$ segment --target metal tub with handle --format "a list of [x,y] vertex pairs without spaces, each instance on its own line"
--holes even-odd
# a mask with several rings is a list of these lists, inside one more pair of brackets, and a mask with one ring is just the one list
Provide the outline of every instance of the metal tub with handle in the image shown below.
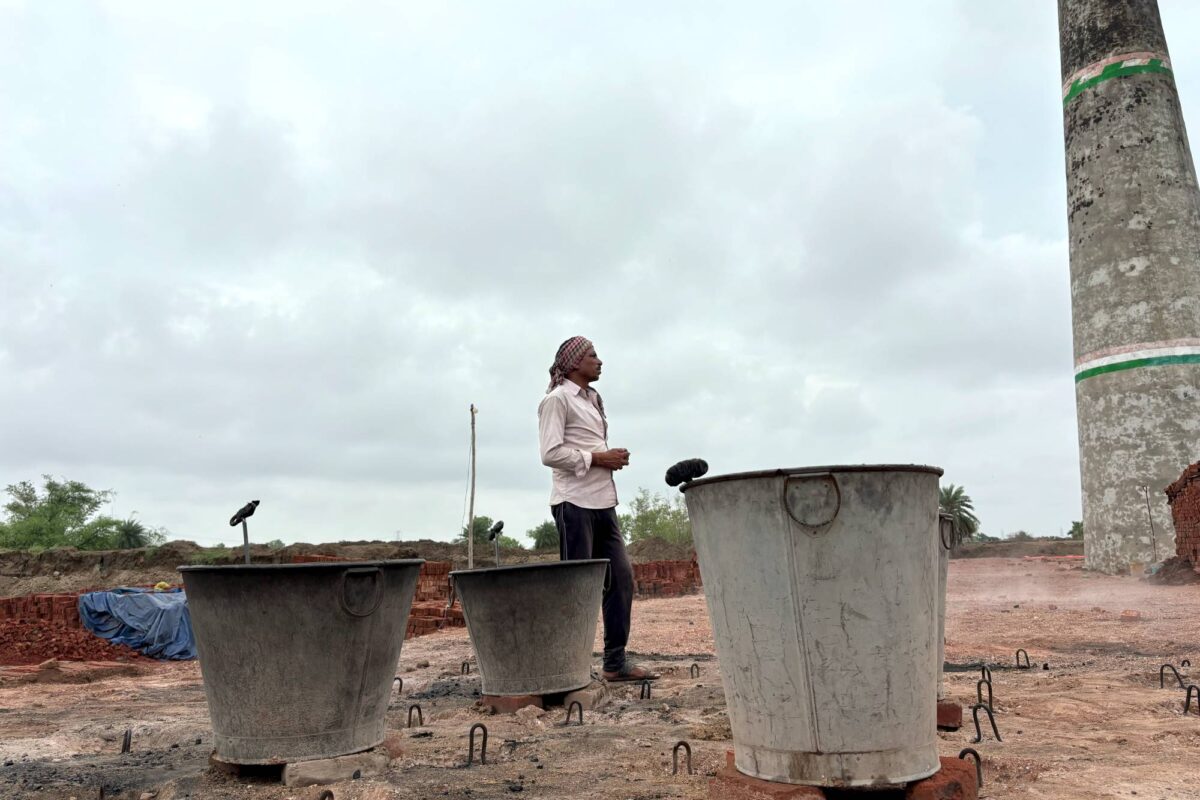
[[939,768],[934,697],[937,693],[939,608],[938,468],[904,465],[818,467],[754,472],[704,478],[684,485],[730,715],[737,770],[764,780],[834,787],[879,787],[900,785],[933,775]]
[[215,738],[216,757],[236,764],[270,764],[331,757],[368,749],[383,741],[388,700],[423,559],[362,562],[329,562],[277,565],[181,566]]
[[483,694],[501,696],[540,695],[572,691],[588,685],[591,680],[592,652],[608,568],[608,559],[584,559],[450,572],[452,590],[461,600],[468,631],[477,657]]

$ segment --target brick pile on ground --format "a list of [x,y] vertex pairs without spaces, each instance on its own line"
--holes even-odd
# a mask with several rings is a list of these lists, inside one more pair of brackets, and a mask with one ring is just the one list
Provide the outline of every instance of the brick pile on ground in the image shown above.
[[421,570],[415,594],[414,601],[420,603],[435,601],[440,601],[444,604],[449,598],[449,574],[452,568],[451,562],[426,561]]
[[696,592],[702,585],[699,568],[695,560],[689,561],[658,561],[634,564],[635,597],[666,597],[679,596]]
[[1176,537],[1176,555],[1190,564],[1195,570],[1200,571],[1200,461],[1184,469],[1179,479],[1170,485],[1165,490],[1172,513]]
[[456,602],[453,607],[447,608],[447,604],[450,597],[449,574],[452,569],[452,562],[427,561],[422,568],[405,638],[411,638],[431,633],[450,627],[465,627],[465,619],[461,608]]
[[37,620],[47,622],[53,627],[83,628],[78,611],[78,593],[61,593],[59,594],[37,594],[20,597],[0,598],[0,622],[10,620]]
[[127,647],[112,644],[83,627],[78,608],[79,596],[87,592],[74,593],[38,594],[15,597],[0,598],[0,665],[15,665],[36,664],[51,658],[65,661],[128,660],[132,658],[152,660]]
[[0,624],[0,666],[37,664],[52,659],[67,661],[147,661],[152,660],[131,649],[100,638],[85,629],[58,625],[49,620],[31,619],[5,619]]

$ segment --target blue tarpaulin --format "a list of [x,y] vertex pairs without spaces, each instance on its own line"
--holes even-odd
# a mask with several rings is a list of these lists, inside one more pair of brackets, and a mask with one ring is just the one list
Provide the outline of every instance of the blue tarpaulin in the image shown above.
[[78,606],[83,625],[97,636],[132,648],[150,657],[167,660],[184,660],[196,658],[195,644],[185,594],[181,589],[158,591],[136,588],[120,588],[115,590],[86,593],[79,597]]

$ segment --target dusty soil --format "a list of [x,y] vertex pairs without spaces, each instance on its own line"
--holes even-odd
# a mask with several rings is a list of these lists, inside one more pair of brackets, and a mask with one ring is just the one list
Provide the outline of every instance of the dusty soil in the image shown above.
[[[1158,689],[1159,664],[1200,659],[1200,586],[1153,586],[1137,580],[1086,573],[1077,565],[995,558],[952,562],[947,629],[948,694],[967,705],[974,700],[979,661],[991,663],[1001,743],[988,732],[976,747],[984,756],[985,782],[982,798],[1200,798],[1195,765],[1200,754],[1200,715],[1182,716],[1184,692],[1176,685]],[[407,641],[398,670],[406,682],[387,719],[405,749],[385,776],[332,785],[336,800],[512,797],[705,798],[708,776],[722,763],[730,734],[703,596],[637,601],[631,650],[664,674],[650,700],[639,700],[637,686],[617,686],[606,706],[586,713],[584,726],[561,726],[563,711],[489,716],[477,706],[478,677],[461,674],[460,663],[472,657],[465,630],[455,629]],[[134,676],[97,674],[93,683],[34,682],[28,667],[0,669],[0,796],[38,800],[93,800],[104,785],[108,799],[158,791],[155,800],[241,798],[245,800],[315,799],[315,790],[288,789],[266,778],[231,778],[206,769],[212,738],[197,664],[137,664]],[[468,728],[481,720],[490,732],[487,765],[464,769]],[[691,742],[696,775],[671,775],[671,746],[681,738]],[[975,736],[969,713],[964,730],[939,735],[942,755],[954,755]],[[406,708],[420,702],[426,725],[405,730]],[[1015,649],[1028,649],[1036,670],[1013,669]],[[124,730],[132,729],[132,753],[119,755]],[[702,670],[698,680],[688,674],[693,662]],[[5,680],[12,670],[24,670],[24,678]],[[1125,611],[1138,611],[1135,621],[1122,621]]]

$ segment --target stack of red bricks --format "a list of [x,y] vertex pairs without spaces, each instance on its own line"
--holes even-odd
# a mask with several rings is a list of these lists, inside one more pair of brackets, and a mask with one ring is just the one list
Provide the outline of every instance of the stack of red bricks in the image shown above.
[[78,611],[78,593],[75,594],[37,594],[20,597],[0,598],[0,620],[21,620],[28,621],[37,620],[46,623],[51,627],[64,628],[83,628]]
[[446,607],[450,596],[449,585],[449,574],[453,565],[449,562],[426,561],[421,570],[406,634],[406,639],[435,632],[448,627],[465,627],[465,620],[460,606]]
[[415,602],[426,602],[438,600],[444,604],[449,598],[449,575],[452,566],[451,562],[440,562],[426,561],[421,570],[414,598]]
[[695,560],[689,561],[659,561],[634,564],[635,594],[639,597],[665,597],[685,595],[698,591],[702,584],[699,568]]
[[1200,462],[1196,462],[1184,470],[1179,479],[1165,489],[1172,512],[1176,537],[1176,552],[1179,557],[1189,562],[1196,570],[1200,572]]
[[414,603],[409,618],[406,639],[428,634],[450,627],[465,627],[465,619],[461,608],[457,606],[447,609],[445,601],[433,601],[435,602]]
[[125,660],[143,657],[135,651],[125,647],[114,645],[83,628],[78,609],[78,593],[59,593],[0,598],[0,665],[36,664],[48,659],[69,660]]

